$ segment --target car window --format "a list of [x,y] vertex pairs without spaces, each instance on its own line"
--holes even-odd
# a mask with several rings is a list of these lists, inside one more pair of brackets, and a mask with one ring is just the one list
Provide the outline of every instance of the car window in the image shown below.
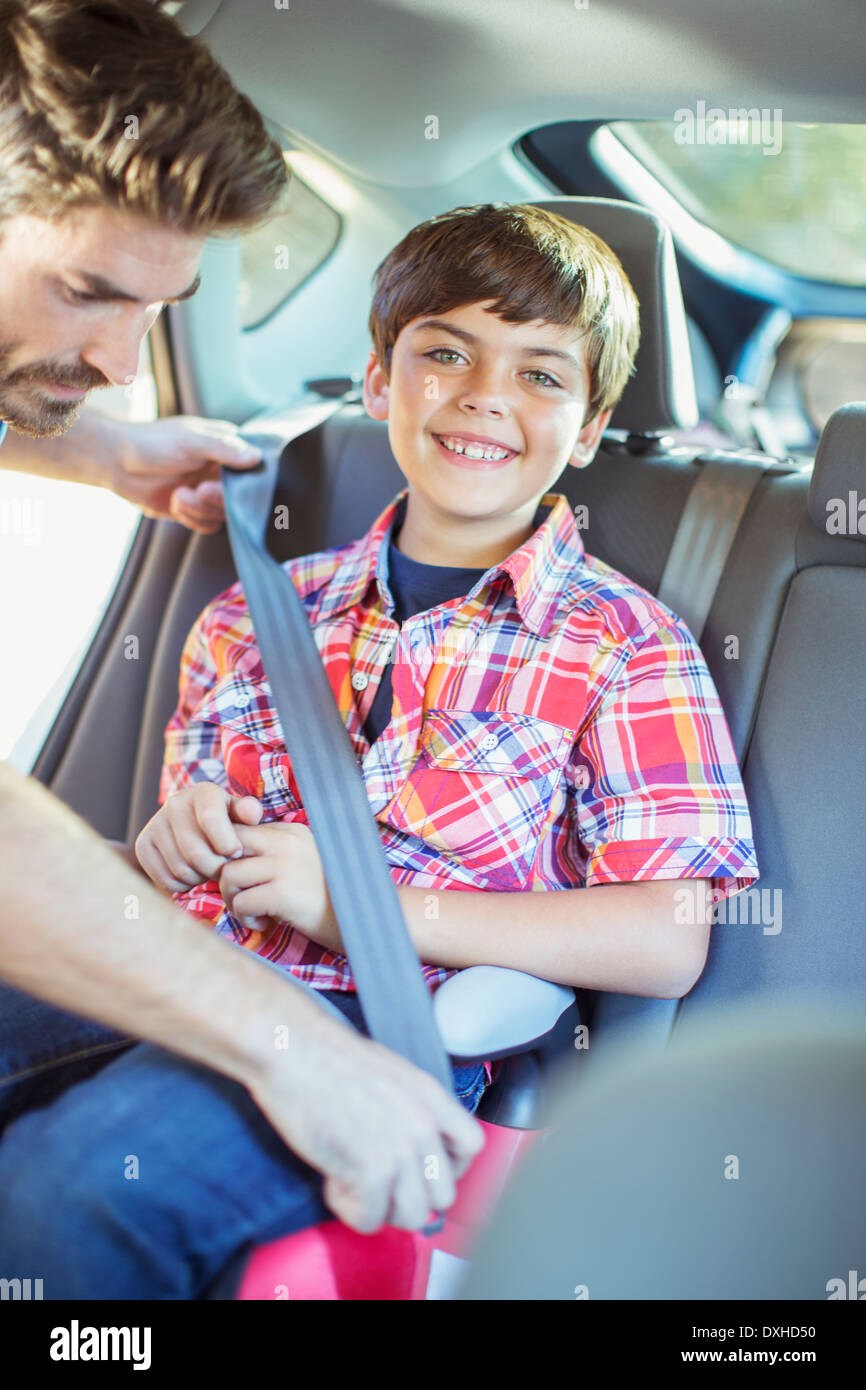
[[[4,648],[4,670],[8,673],[0,706],[0,758],[7,759],[24,772],[29,771],[69,689],[115,589],[141,515],[139,509],[105,489],[0,469],[0,586]],[[132,420],[155,419],[157,403],[149,349],[145,341],[136,380],[131,386],[102,389],[84,408]]]
[[866,244],[862,232],[862,210],[866,201],[866,127],[851,125],[807,125],[781,121],[778,110],[726,111],[698,102],[693,109],[682,108],[671,122],[615,122],[607,128],[695,218],[730,241],[797,275],[849,285],[866,285]]
[[291,175],[288,186],[275,216],[243,237],[241,250],[240,303],[241,327],[246,330],[260,326],[281,306],[328,257],[339,239],[342,224],[339,214],[291,169],[291,153],[287,157]]

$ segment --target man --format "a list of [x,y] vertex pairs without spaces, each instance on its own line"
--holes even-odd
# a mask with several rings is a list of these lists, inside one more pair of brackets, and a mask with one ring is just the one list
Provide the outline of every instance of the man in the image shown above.
[[[190,38],[150,0],[27,0],[0,0],[0,412],[4,466],[111,487],[151,515],[172,516],[197,530],[214,530],[222,522],[217,466],[245,462],[231,426],[179,421],[132,427],[76,414],[87,391],[133,378],[141,343],[163,306],[194,293],[205,238],[254,226],[270,211],[286,179],[283,157],[250,102],[239,93],[202,43]],[[204,1065],[245,1124],[256,1105],[293,1152],[326,1176],[322,1196],[330,1210],[362,1231],[386,1222],[415,1229],[454,1198],[454,1182],[480,1147],[480,1131],[469,1115],[428,1076],[331,1017],[308,991],[198,928],[118,859],[84,824],[43,789],[0,764],[0,975],[12,988],[0,987],[0,1102],[14,1092],[6,1119],[50,1097],[141,1037],[181,1055],[191,1076]],[[44,1043],[39,1065],[16,1077],[15,1043],[26,1027]],[[99,1021],[82,1050],[79,1021],[60,1009]],[[48,1029],[35,995],[57,1006]],[[78,1060],[71,1069],[63,1038],[75,1035]],[[431,1155],[438,1156],[438,1178],[428,1182],[423,1171]],[[131,893],[140,901],[136,922],[123,915]],[[275,1034],[288,1028],[289,1048],[276,1049]]]

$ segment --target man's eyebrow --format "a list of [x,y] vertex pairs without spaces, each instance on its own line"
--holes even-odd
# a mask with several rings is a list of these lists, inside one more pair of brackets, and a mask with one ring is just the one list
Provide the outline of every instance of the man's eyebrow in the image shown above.
[[[583,371],[581,364],[574,355],[564,350],[552,346],[525,344],[516,350],[526,356],[552,357],[566,362],[579,372]],[[428,318],[415,325],[414,331],[429,329],[445,331],[471,345],[478,342],[478,337],[446,320],[437,318]]]
[[[85,271],[75,272],[87,287],[87,292],[100,299],[108,301],[141,302],[136,296],[131,295],[117,286],[101,275]],[[175,304],[187,299],[196,293],[201,283],[201,277],[199,273],[190,285],[184,291],[163,301],[168,304]]]

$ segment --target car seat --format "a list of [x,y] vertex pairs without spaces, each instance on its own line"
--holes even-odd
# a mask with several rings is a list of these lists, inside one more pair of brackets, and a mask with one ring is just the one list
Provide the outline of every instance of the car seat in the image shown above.
[[[813,479],[792,465],[777,466],[762,477],[749,503],[719,584],[701,641],[746,774],[763,885],[784,888],[785,931],[713,931],[707,969],[685,1002],[577,991],[582,1020],[591,1024],[592,1045],[582,1065],[628,1029],[642,1048],[661,1047],[692,1013],[729,993],[787,988],[805,977],[833,980],[863,973],[863,949],[855,932],[856,881],[851,829],[863,780],[861,644],[851,640],[866,551],[861,537],[832,535],[821,522],[829,488],[862,485],[862,451],[850,443],[862,429],[862,407],[827,425]],[[164,727],[174,707],[180,650],[187,632],[206,602],[236,579],[225,536],[193,537],[172,523],[143,523],[118,593],[36,767],[36,774],[106,835],[131,841],[155,809]],[[568,470],[556,488],[587,507],[586,549],[656,593],[679,523],[706,456],[665,445],[666,431],[689,427],[695,419],[687,341],[672,250],[665,229],[645,210],[607,200],[560,199],[544,204],[593,228],[616,249],[641,299],[643,334],[637,365],[594,463],[579,474]],[[404,482],[388,447],[386,428],[350,406],[295,443],[285,460],[278,499],[291,507],[292,528],[278,534],[280,559],[349,541],[373,520]],[[537,1123],[544,1035],[502,1064],[480,1112],[501,1126]],[[803,809],[802,780],[791,753],[804,728],[823,741],[808,744],[811,770],[820,747],[821,776],[841,786],[842,798],[820,803],[830,835]],[[124,631],[138,635],[142,661],[118,664],[108,658],[112,645]],[[130,737],[129,712],[143,702],[139,737]],[[728,455],[731,464],[754,468],[755,455]],[[255,427],[281,428],[278,411]],[[737,638],[737,658],[729,659],[730,637]]]

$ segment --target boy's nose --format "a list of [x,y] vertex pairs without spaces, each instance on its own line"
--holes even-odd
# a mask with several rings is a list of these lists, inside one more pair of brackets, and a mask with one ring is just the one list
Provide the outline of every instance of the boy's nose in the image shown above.
[[500,377],[489,373],[467,384],[461,396],[459,403],[460,408],[471,414],[491,415],[498,418],[508,414],[510,410],[508,391]]
[[470,398],[464,398],[459,404],[459,408],[472,416],[477,415],[496,418],[505,418],[509,413],[509,408],[506,403],[495,398],[487,399],[474,396]]

